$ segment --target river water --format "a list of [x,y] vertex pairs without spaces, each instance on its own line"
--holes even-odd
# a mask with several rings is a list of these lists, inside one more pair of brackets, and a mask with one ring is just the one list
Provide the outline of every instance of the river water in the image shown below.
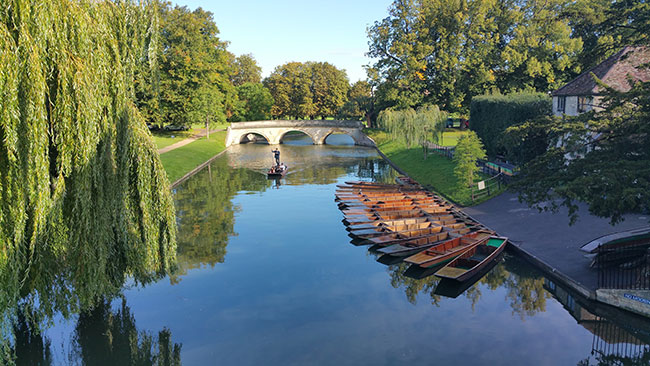
[[642,355],[647,358],[624,364],[648,364],[648,353],[643,354],[650,339],[646,321],[580,300],[548,280],[527,263],[507,253],[486,276],[466,290],[441,286],[435,276],[416,279],[407,276],[405,264],[384,265],[365,247],[352,246],[334,198],[336,185],[349,180],[392,182],[396,174],[372,149],[349,146],[314,146],[299,138],[280,146],[282,159],[290,168],[288,176],[278,181],[267,179],[263,172],[273,162],[269,145],[237,145],[174,190],[178,225],[178,272],[146,287],[127,286],[121,297],[81,316],[58,317],[38,340],[17,338],[29,346],[19,353],[18,364],[141,365],[398,365],[411,364],[468,365],[576,365],[617,364],[622,359]]

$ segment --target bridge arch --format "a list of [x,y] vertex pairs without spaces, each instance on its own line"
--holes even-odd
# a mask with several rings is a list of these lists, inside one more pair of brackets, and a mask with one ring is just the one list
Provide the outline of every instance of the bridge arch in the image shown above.
[[356,135],[355,137],[355,133],[348,131],[337,129],[331,129],[322,139],[322,144],[327,144],[326,140],[329,136],[337,134],[340,134],[348,136],[352,139],[355,145],[361,145],[360,141],[358,141]]
[[279,143],[283,143],[284,138],[290,133],[293,132],[299,132],[309,137],[314,145],[315,143],[316,145],[316,141],[313,135],[308,132],[297,128],[295,129],[288,129],[284,132],[282,134],[279,139]]
[[254,135],[253,138],[258,137],[258,136],[262,138],[268,143],[270,144],[270,138],[261,133],[253,131],[249,131],[248,133],[244,133],[240,135],[239,140],[239,144],[246,143],[250,141],[251,140],[251,136],[249,135]]

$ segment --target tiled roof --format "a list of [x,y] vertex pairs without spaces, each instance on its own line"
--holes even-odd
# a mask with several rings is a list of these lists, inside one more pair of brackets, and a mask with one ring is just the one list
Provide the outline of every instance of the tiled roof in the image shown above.
[[580,75],[575,79],[552,93],[552,95],[568,96],[597,95],[601,88],[595,81],[591,74],[593,74],[607,85],[619,91],[628,91],[631,87],[628,81],[629,78],[645,82],[650,81],[650,68],[637,68],[637,66],[650,63],[650,48],[626,46],[620,51],[607,59],[598,65]]

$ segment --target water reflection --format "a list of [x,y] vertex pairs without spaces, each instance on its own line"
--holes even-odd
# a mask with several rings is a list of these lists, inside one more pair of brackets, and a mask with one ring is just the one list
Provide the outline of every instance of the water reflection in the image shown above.
[[181,277],[189,270],[205,265],[213,266],[218,263],[223,263],[226,253],[226,247],[231,236],[236,235],[234,231],[234,215],[239,208],[232,205],[232,198],[239,191],[245,188],[250,191],[261,192],[267,189],[272,183],[263,175],[251,170],[242,168],[232,169],[228,166],[226,159],[216,159],[205,169],[198,173],[196,179],[189,179],[175,190],[175,204],[177,212],[178,233],[177,238],[178,247],[177,254],[178,270],[169,276],[171,283],[178,283]]
[[[145,331],[138,330],[135,319],[123,298],[120,307],[116,309],[111,308],[111,301],[104,300],[92,309],[80,312],[72,337],[71,348],[68,352],[59,354],[53,353],[51,340],[42,333],[20,312],[13,324],[14,339],[11,351],[15,357],[15,365],[20,366],[48,366],[58,364],[92,366],[115,365],[162,366],[181,366],[181,344],[173,343],[170,329],[162,329],[156,337]],[[5,355],[4,362],[11,363],[11,359]]]

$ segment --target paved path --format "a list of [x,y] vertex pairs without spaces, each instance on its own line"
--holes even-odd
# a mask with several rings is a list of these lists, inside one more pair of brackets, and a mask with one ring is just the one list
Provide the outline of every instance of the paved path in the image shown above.
[[[206,134],[205,129],[202,129],[197,133],[188,138],[182,140],[178,142],[160,149],[158,149],[159,155],[186,145],[199,139],[207,135]],[[223,131],[225,129],[216,129],[214,130],[210,130],[210,133],[214,133],[219,131]]]
[[589,214],[585,205],[580,205],[579,220],[570,227],[566,209],[562,209],[556,214],[545,212],[540,213],[535,209],[530,208],[523,203],[519,203],[516,195],[512,193],[505,193],[484,203],[474,207],[464,209],[465,212],[501,235],[509,237],[510,241],[523,250],[539,259],[580,284],[587,289],[595,291],[597,284],[597,272],[589,266],[590,261],[579,248],[592,240],[607,234],[635,229],[649,225],[650,217],[641,215],[625,215],[625,221],[615,226],[611,226],[608,220],[599,218]]

